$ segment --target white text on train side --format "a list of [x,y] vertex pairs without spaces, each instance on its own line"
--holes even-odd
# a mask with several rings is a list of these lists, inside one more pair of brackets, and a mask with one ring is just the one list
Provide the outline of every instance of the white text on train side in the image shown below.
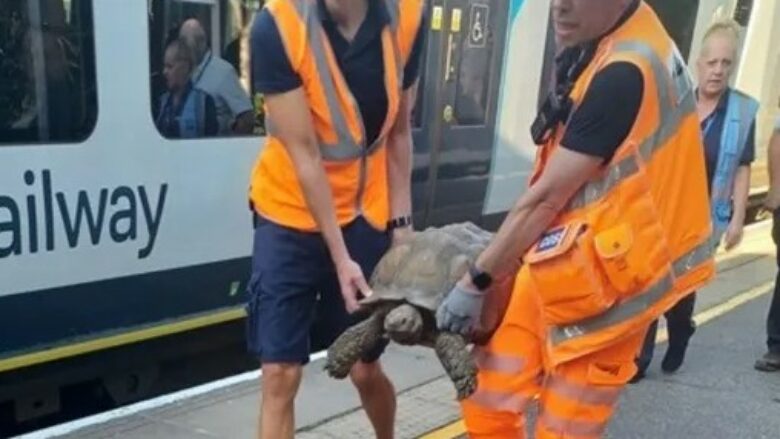
[[[40,175],[40,183],[36,184],[36,174],[29,170],[22,175],[27,186],[41,188],[26,196],[26,206],[20,207],[20,202],[0,192],[0,259],[26,251],[32,254],[39,252],[42,247],[47,251],[53,251],[62,238],[61,233],[70,248],[85,244],[87,238],[92,245],[98,245],[102,239],[110,239],[117,243],[138,239],[138,224],[142,223],[147,229],[147,242],[138,251],[138,259],[144,259],[152,253],[161,222],[167,190],[166,182],[160,185],[156,202],[151,203],[145,187],[139,184],[135,189],[129,186],[119,186],[113,189],[103,188],[96,194],[81,189],[75,198],[62,192],[53,192],[51,171],[45,168]],[[59,223],[61,227],[55,227],[55,223]]]

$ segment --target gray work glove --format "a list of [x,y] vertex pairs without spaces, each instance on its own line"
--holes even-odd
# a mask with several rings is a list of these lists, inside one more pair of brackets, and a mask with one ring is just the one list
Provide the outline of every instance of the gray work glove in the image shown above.
[[479,329],[481,321],[482,308],[484,300],[484,293],[464,287],[457,283],[445,298],[438,308],[436,313],[437,327],[441,330],[460,334],[467,337],[472,335]]

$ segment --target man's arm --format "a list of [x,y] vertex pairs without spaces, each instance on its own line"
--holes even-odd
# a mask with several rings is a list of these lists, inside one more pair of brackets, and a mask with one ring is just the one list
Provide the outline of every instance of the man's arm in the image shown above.
[[411,187],[412,153],[413,146],[411,128],[411,113],[415,100],[417,84],[404,91],[400,101],[398,116],[388,136],[387,147],[387,168],[391,218],[411,215]]
[[741,222],[738,224],[743,224],[746,212],[750,186],[750,167],[755,158],[755,137],[756,123],[755,119],[751,125],[735,175],[732,192],[734,212],[734,217]]
[[219,125],[217,115],[216,106],[214,98],[207,94],[206,93],[205,118],[205,137],[212,137],[218,135]]
[[553,154],[541,177],[525,192],[509,212],[491,243],[476,261],[477,267],[491,273],[498,279],[513,274],[514,263],[538,239],[561,211],[568,201],[599,169],[602,164],[602,158],[559,147]]
[[[641,71],[633,64],[618,62],[608,66],[595,76],[582,101],[571,118],[559,146],[552,154],[542,174],[528,189],[510,211],[491,242],[474,263],[477,268],[490,273],[500,285],[505,277],[515,273],[519,259],[553,222],[572,196],[611,159],[630,132],[636,120],[641,105],[644,87]],[[441,329],[466,334],[472,333],[479,327],[485,294],[479,293],[466,274],[437,309],[437,326]]]
[[[388,136],[387,146],[388,150],[388,180],[391,218],[406,216],[412,214],[411,195],[411,188],[413,149],[411,126],[412,111],[416,101],[419,79],[419,73],[427,28],[426,14],[422,15],[409,57],[404,67],[403,82],[403,92],[400,100],[398,113],[393,126]],[[411,232],[412,227],[394,230],[392,241],[396,242]]]
[[275,135],[285,147],[293,163],[297,178],[302,188],[305,200],[323,236],[339,276],[346,305],[350,311],[357,309],[357,294],[356,287],[362,290],[366,295],[370,295],[370,291],[361,274],[359,266],[352,261],[345,244],[336,216],[330,185],[325,172],[311,117],[300,117],[309,114],[309,105],[302,87],[288,92],[277,94],[270,94],[265,97],[269,112],[273,115]]
[[615,152],[627,137],[636,120],[643,96],[643,77],[638,68],[630,63],[618,62],[608,66],[595,76],[582,102],[572,116],[562,140],[540,178],[520,199],[509,213],[490,246],[476,262],[477,267],[498,276],[515,266],[515,262],[541,235],[548,227],[571,196],[597,171],[599,166],[611,160]]
[[278,94],[270,94],[265,96],[269,114],[273,114],[275,135],[285,147],[294,165],[296,174],[303,190],[306,202],[322,232],[335,262],[339,262],[349,258],[337,221],[330,188],[324,168],[312,121],[309,117],[300,117],[310,112],[303,88],[298,88],[289,92]]
[[768,168],[770,184],[770,188],[765,203],[765,207],[772,211],[780,208],[780,118],[778,118],[768,149]]
[[746,212],[750,186],[750,178],[751,170],[750,165],[739,165],[736,171],[733,187],[734,218],[738,219],[740,223],[744,223]]
[[254,124],[255,120],[253,111],[246,111],[240,114],[239,114],[234,123],[232,129],[234,133],[239,134],[253,134]]
[[248,94],[241,85],[239,79],[234,70],[230,69],[224,75],[220,89],[223,97],[234,118],[231,128],[234,134],[251,134],[254,127],[254,118],[252,102]]
[[735,174],[732,186],[732,196],[733,214],[724,238],[725,250],[730,250],[738,245],[742,241],[744,225],[746,215],[750,184],[751,164],[754,160],[755,156],[755,119],[750,128]]

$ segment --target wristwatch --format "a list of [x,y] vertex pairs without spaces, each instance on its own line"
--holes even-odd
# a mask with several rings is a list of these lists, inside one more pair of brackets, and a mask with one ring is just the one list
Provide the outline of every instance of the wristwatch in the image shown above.
[[411,215],[404,215],[406,216],[397,217],[392,219],[387,222],[387,229],[391,231],[398,228],[402,228],[410,226],[412,223],[412,219]]
[[471,281],[478,290],[483,291],[487,289],[491,285],[492,281],[492,277],[488,272],[480,270],[473,264],[469,264],[469,274],[471,278]]

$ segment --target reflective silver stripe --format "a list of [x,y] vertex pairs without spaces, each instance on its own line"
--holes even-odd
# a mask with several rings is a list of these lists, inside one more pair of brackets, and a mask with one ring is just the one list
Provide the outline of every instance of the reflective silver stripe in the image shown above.
[[[657,97],[659,105],[659,125],[654,132],[647,136],[638,147],[639,155],[643,161],[649,161],[657,149],[666,144],[678,128],[685,115],[695,110],[695,104],[692,85],[684,81],[685,75],[681,75],[675,78],[671,78],[669,72],[674,66],[667,67],[658,57],[653,49],[645,43],[640,41],[626,41],[617,44],[613,50],[617,53],[630,53],[637,54],[645,58],[650,65],[657,85]],[[600,199],[620,183],[635,174],[639,168],[636,155],[631,155],[609,167],[606,174],[599,179],[585,184],[570,200],[564,211],[576,210]],[[675,96],[674,103],[669,93],[673,82],[675,86],[674,90],[685,90],[680,96]],[[674,51],[669,62],[674,63]],[[624,172],[624,170],[633,170],[633,172]]]
[[[329,143],[319,138],[321,156],[327,161],[342,161],[362,158],[375,152],[383,142],[388,130],[384,127],[378,138],[369,147],[364,147],[366,140],[365,128],[359,106],[351,94],[345,81],[340,81],[348,93],[349,99],[360,130],[361,142],[355,142],[351,133],[337,95],[336,88],[336,78],[329,68],[326,55],[328,48],[323,30],[320,24],[316,1],[310,0],[292,0],[301,21],[306,25],[309,44],[314,57],[315,65],[324,90],[326,103],[337,138],[336,143]],[[396,62],[396,77],[400,89],[403,73],[403,64],[400,58],[400,53],[396,40],[396,34],[400,12],[398,0],[385,0],[392,32],[391,38]],[[273,135],[276,131],[271,118],[266,117],[266,128],[268,133]]]
[[396,76],[399,80],[398,85],[400,90],[402,89],[403,69],[404,64],[401,57],[400,50],[397,43],[397,34],[399,26],[400,9],[400,2],[397,0],[385,0],[386,7],[389,16],[391,32],[393,37],[393,47],[396,61]]
[[606,422],[602,422],[584,421],[560,417],[551,413],[550,410],[543,410],[539,417],[539,423],[542,428],[558,436],[567,438],[574,437],[582,438],[587,437],[601,437],[606,427]]
[[531,398],[518,393],[478,389],[467,399],[476,404],[492,410],[519,413],[523,412],[525,408],[531,400]]
[[554,346],[575,338],[581,337],[625,322],[638,315],[664,298],[664,296],[672,290],[675,277],[682,276],[712,257],[713,247],[709,239],[673,262],[673,273],[669,273],[643,292],[628,300],[620,303],[603,313],[599,315],[575,324],[551,328],[550,339]]
[[618,400],[620,396],[621,387],[610,387],[591,385],[576,383],[566,380],[563,376],[555,374],[550,377],[550,381],[545,385],[545,391],[551,391],[556,395],[574,401],[590,405],[613,406]]
[[[353,140],[336,94],[335,80],[328,66],[326,55],[326,47],[323,41],[324,31],[320,25],[318,16],[316,12],[316,3],[306,0],[299,2],[307,4],[305,14],[310,46],[315,59],[315,63],[323,88],[329,113],[338,139],[337,144],[328,144],[319,139],[321,154],[325,160],[333,161],[354,159],[361,156],[362,150]],[[359,109],[352,98],[353,109],[360,124],[362,138],[365,139],[362,119]]]
[[712,237],[704,243],[696,247],[678,259],[673,264],[673,271],[675,276],[679,277],[683,276],[696,267],[714,256],[717,246],[717,242],[713,243]]
[[551,339],[554,346],[563,342],[599,331],[626,321],[641,313],[650,306],[662,299],[665,294],[673,288],[673,277],[668,274],[658,282],[640,294],[612,308],[598,316],[573,325],[552,328],[551,333]]
[[400,10],[399,9],[400,5],[398,0],[385,0],[385,4],[389,19],[391,28],[394,34],[398,28],[398,22],[400,14]]
[[490,352],[483,348],[475,347],[472,353],[479,369],[487,371],[496,372],[507,374],[516,374],[522,371],[526,363],[523,357]]
[[[389,23],[391,31],[391,42],[395,59],[396,72],[395,72],[398,90],[394,90],[390,91],[399,93],[402,91],[403,73],[403,62],[400,54],[400,50],[397,43],[397,33],[399,25],[400,7],[400,2],[397,0],[385,0],[385,4],[389,19]],[[383,143],[393,121],[385,120],[381,128],[378,136],[371,145],[367,146],[367,155],[373,154]],[[382,44],[382,52],[384,58],[384,44]],[[384,79],[386,82],[386,74]]]
[[639,165],[632,155],[622,160],[608,169],[606,174],[600,179],[587,184],[583,187],[569,203],[569,210],[581,208],[596,201],[610,191],[622,181],[637,173],[639,169]]

